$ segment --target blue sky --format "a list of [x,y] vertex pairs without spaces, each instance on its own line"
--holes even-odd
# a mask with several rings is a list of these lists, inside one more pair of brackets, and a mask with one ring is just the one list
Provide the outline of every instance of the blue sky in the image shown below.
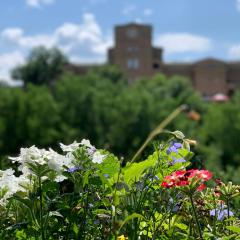
[[106,61],[106,51],[108,47],[113,45],[113,25],[133,22],[153,24],[153,45],[164,47],[164,60],[168,62],[179,61],[194,61],[207,57],[214,57],[229,61],[235,61],[240,60],[240,0],[117,0],[1,0],[0,5],[1,12],[0,19],[0,78],[10,80],[9,70],[19,64],[23,64],[30,50],[39,45],[43,45],[47,47],[57,46],[75,63],[100,63]]

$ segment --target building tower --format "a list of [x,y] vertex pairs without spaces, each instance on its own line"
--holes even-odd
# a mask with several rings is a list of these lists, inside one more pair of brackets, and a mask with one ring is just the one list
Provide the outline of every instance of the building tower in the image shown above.
[[108,50],[108,59],[109,63],[119,66],[128,78],[130,83],[139,78],[144,76],[149,77],[153,76],[156,71],[158,72],[161,68],[162,58],[162,48],[152,48],[152,27],[149,25],[141,25],[134,23],[121,26],[115,26],[115,47]]

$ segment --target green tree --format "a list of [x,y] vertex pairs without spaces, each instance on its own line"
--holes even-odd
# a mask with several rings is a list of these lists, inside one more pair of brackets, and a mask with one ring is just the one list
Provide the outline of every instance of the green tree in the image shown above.
[[60,122],[58,106],[50,92],[50,90],[46,87],[27,86],[26,92],[19,88],[12,88],[0,89],[0,151],[1,155],[8,155],[17,153],[21,147],[36,145],[42,147],[54,146],[58,142],[60,129],[59,131]]
[[204,147],[204,150],[208,152],[217,152],[217,157],[213,164],[217,165],[226,169],[228,165],[239,166],[240,160],[239,140],[240,130],[240,108],[239,110],[240,102],[240,92],[237,92],[231,101],[224,103],[214,103],[210,104],[207,114],[205,115],[203,127],[201,131],[202,139],[202,143],[209,147]]
[[37,85],[51,85],[56,79],[64,70],[64,66],[68,61],[66,57],[57,48],[47,49],[44,47],[38,47],[33,49],[24,65],[16,67],[12,72],[12,76],[14,79],[23,80],[25,86],[30,83]]

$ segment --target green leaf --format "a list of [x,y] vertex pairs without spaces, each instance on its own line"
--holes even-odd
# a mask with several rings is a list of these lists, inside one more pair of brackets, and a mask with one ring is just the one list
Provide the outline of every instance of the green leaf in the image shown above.
[[57,216],[63,218],[63,214],[62,216],[58,211],[50,211],[49,214],[50,218],[52,216]]
[[111,154],[108,152],[105,151],[102,153],[107,155],[103,162],[97,166],[103,174],[107,174],[109,177],[110,178],[114,176],[115,174],[119,173],[120,167],[120,162],[117,157],[112,154]]
[[182,230],[187,230],[188,226],[182,223],[176,223],[175,226]]
[[78,235],[79,229],[77,225],[76,224],[75,222],[73,225],[73,232],[77,235]]
[[125,224],[131,220],[136,218],[140,219],[144,219],[144,215],[143,217],[142,215],[137,213],[132,213],[134,214],[129,215],[123,222],[120,227],[119,230],[120,232],[120,230]]
[[130,185],[134,182],[139,180],[144,172],[148,169],[155,166],[156,163],[158,158],[157,152],[153,153],[155,154],[149,156],[147,160],[137,163],[133,163],[129,165],[126,166],[123,170],[124,179],[126,183]]
[[240,233],[240,227],[234,226],[226,226],[227,229],[232,231],[236,233]]

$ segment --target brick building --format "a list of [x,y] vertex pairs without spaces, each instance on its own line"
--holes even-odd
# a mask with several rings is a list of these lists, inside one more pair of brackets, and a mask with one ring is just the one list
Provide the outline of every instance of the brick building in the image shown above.
[[[162,48],[152,46],[152,27],[149,25],[145,25],[133,23],[115,27],[115,46],[108,51],[108,63],[119,66],[124,73],[128,78],[130,83],[144,76],[151,77],[158,73],[162,73],[168,76],[179,75],[187,77],[192,83],[195,89],[205,96],[211,96],[218,93],[229,95],[237,88],[240,87],[240,62],[226,62],[211,58],[203,59],[199,61],[191,63],[164,63],[162,56],[164,52]],[[87,67],[82,67],[82,71]],[[81,66],[79,66],[80,71]]]

